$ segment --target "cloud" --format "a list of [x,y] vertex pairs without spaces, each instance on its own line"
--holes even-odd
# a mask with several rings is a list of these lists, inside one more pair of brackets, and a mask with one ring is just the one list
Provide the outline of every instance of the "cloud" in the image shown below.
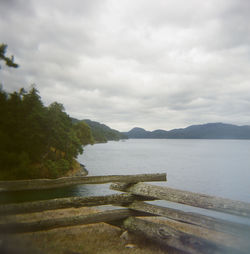
[[106,123],[112,127],[125,131],[137,125],[148,129],[168,129],[200,123],[219,121],[238,124],[250,124],[249,110],[250,78],[250,34],[249,27],[250,19],[248,12],[250,5],[249,0],[223,0],[219,2],[214,0],[203,2],[196,0],[187,1],[159,0],[155,1],[133,0],[122,1],[108,0],[79,1],[53,0],[31,0],[23,2],[22,0],[2,0],[0,4],[0,32],[5,43],[9,45],[8,54],[14,54],[16,62],[20,64],[20,69],[10,69],[4,66],[0,72],[0,80],[9,92],[35,83],[41,94],[43,100],[47,105],[56,100],[63,103],[68,114],[79,119],[88,118]]

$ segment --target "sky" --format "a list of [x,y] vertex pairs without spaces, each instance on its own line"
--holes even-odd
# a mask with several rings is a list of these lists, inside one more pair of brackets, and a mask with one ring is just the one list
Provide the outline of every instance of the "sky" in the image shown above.
[[180,128],[195,124],[221,122],[242,125],[250,125],[250,0],[188,0],[79,0],[0,0],[0,43],[8,44],[7,56],[14,55],[16,62],[21,66],[17,69],[9,68],[1,62],[0,81],[7,92],[19,90],[22,86],[28,90],[34,83],[39,92],[43,102],[47,105],[55,101],[63,104],[67,113],[71,116],[80,119],[89,119],[101,122],[121,131],[127,131],[134,127],[141,127],[148,130]]

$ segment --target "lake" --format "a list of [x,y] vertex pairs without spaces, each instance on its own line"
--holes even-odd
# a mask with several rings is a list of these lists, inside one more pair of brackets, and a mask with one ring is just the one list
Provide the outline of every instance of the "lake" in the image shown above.
[[[90,145],[85,147],[83,154],[78,157],[78,160],[85,165],[91,175],[126,174],[153,173],[167,173],[168,182],[160,184],[167,186],[185,190],[213,195],[250,202],[250,140],[213,140],[187,139],[183,140],[177,139],[128,139],[130,140],[116,142],[114,141],[103,144]],[[100,185],[94,187],[93,192],[102,192]],[[81,191],[80,185],[78,190]]]
[[[85,165],[89,171],[89,175],[130,174],[155,173],[167,173],[168,182],[154,182],[154,184],[171,187],[179,189],[243,201],[250,202],[250,140],[215,140],[193,139],[128,139],[130,140],[116,142],[114,141],[103,144],[98,144],[85,147],[83,154],[78,157],[79,162]],[[186,206],[163,201],[156,201],[151,203],[153,203],[174,208],[178,208],[184,211],[191,212],[195,212],[210,216],[250,225],[250,220],[248,219]],[[104,195],[115,193],[109,189],[109,183],[102,185],[88,185],[75,187],[75,195]]]
[[[84,153],[78,157],[78,161],[85,165],[90,175],[131,174],[154,173],[167,173],[168,181],[160,183],[154,182],[156,184],[196,192],[249,202],[250,202],[250,140],[215,140],[187,139],[183,140],[179,139],[130,139],[125,141],[113,141],[101,144],[89,145],[84,148]],[[76,196],[105,195],[116,192],[109,190],[109,184],[98,185],[82,185],[71,187],[49,190],[35,191],[13,192],[7,195],[0,194],[0,202],[20,202],[30,200],[46,199],[60,197]],[[190,211],[187,207],[182,206],[181,209]]]

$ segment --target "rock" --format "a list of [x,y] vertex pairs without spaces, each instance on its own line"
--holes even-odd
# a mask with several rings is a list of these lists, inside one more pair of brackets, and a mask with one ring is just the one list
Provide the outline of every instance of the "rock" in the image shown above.
[[81,253],[69,250],[67,250],[63,253],[66,254],[81,254]]
[[120,236],[120,240],[121,239],[126,242],[129,240],[129,235],[128,231],[124,231]]
[[88,171],[85,166],[86,165],[84,165],[80,163],[79,163],[81,167],[81,173],[80,171],[81,176],[87,176],[89,172]]
[[136,248],[137,246],[133,244],[127,244],[126,243],[125,248]]

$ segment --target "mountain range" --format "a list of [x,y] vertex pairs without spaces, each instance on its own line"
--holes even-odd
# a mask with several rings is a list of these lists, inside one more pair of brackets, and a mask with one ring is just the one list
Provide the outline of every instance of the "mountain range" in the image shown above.
[[127,132],[120,132],[117,130],[113,129],[106,125],[98,122],[87,119],[83,120],[72,118],[72,121],[75,122],[83,121],[88,124],[91,129],[95,142],[106,142],[111,140],[130,139],[250,139],[250,126],[248,125],[240,126],[231,124],[219,123],[211,123],[196,125],[192,125],[185,128],[173,129],[168,131],[159,129],[152,131],[148,131],[142,128],[136,127]]
[[163,130],[146,131],[145,129],[136,127],[127,132],[123,132],[128,138],[137,139],[250,139],[250,126],[244,125],[246,126],[239,126],[230,124],[220,123],[208,123],[206,124],[196,125],[192,125],[186,128],[174,129],[169,131]]

